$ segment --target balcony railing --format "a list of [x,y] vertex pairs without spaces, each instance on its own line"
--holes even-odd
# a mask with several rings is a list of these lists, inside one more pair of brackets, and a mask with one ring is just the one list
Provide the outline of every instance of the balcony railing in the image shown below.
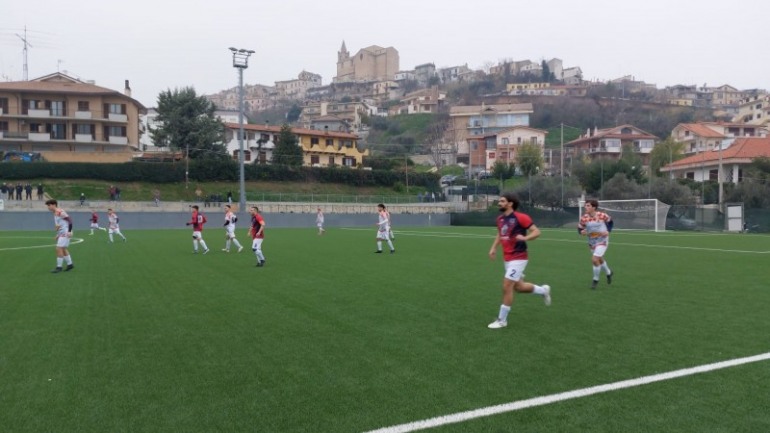
[[13,132],[5,131],[3,132],[2,133],[2,138],[7,139],[28,139],[29,137],[29,133],[25,132]]
[[92,113],[89,111],[76,111],[75,114],[75,118],[82,119],[91,119],[92,117]]
[[110,121],[121,122],[127,122],[127,115],[123,114],[121,114],[109,113],[108,118]]
[[44,109],[29,109],[27,113],[29,117],[50,117],[50,110]]

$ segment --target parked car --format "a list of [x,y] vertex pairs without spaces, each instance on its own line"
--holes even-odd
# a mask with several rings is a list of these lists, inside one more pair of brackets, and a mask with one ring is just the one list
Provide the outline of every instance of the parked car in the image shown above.
[[459,176],[455,175],[445,175],[440,178],[440,184],[444,186],[448,185],[452,185],[457,178]]
[[485,179],[492,178],[492,174],[490,171],[486,170],[483,170],[478,172],[477,176],[479,180]]

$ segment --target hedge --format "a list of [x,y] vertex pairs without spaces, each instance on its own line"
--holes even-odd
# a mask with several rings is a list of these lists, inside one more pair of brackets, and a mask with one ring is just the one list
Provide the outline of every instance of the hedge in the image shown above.
[[[156,163],[148,162],[132,162],[113,164],[96,163],[8,162],[0,163],[0,179],[5,180],[53,179],[89,179],[113,182],[133,182],[170,183],[183,181],[185,177],[185,161]],[[358,186],[393,186],[398,182],[407,183],[406,174],[400,171],[386,170],[366,170],[354,168],[338,167],[321,168],[317,167],[298,167],[275,165],[261,165],[249,164],[244,166],[244,175],[246,180],[255,181],[289,181],[331,183],[337,183]],[[189,164],[189,179],[195,181],[236,181],[240,178],[238,163],[230,160],[192,160]],[[434,189],[438,186],[438,175],[430,173],[409,173],[408,184]]]

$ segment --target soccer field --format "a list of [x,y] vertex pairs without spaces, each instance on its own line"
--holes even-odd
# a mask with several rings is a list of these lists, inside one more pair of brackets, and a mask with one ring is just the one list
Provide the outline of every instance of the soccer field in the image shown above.
[[[575,230],[544,229],[541,237],[531,243],[526,280],[551,285],[554,305],[546,307],[539,296],[517,295],[506,329],[486,329],[498,312],[503,271],[500,255],[494,263],[486,256],[495,234],[491,227],[396,228],[396,254],[375,254],[375,229],[331,229],[322,237],[313,229],[267,229],[263,248],[268,264],[258,269],[243,227],[237,231],[245,251],[224,253],[224,230],[205,231],[211,253],[193,255],[189,230],[123,231],[129,242],[109,244],[105,232],[77,231],[71,247],[75,270],[51,275],[55,262],[53,232],[0,232],[0,430],[10,432],[317,432],[412,431],[403,425],[474,410],[467,419],[424,423],[433,432],[627,432],[632,431],[721,432],[770,432],[770,333],[768,328],[770,236],[752,235],[614,231],[606,259],[616,273],[612,283],[591,291],[590,251]],[[632,380],[731,360],[739,362],[638,383]]]

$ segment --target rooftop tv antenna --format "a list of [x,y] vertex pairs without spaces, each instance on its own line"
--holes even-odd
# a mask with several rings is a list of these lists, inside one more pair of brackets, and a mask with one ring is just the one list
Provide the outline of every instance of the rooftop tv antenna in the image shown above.
[[24,42],[23,57],[23,80],[28,82],[28,48],[33,46],[28,42],[27,37],[26,25],[24,28],[24,36],[22,36],[17,33],[16,32],[16,36],[20,38]]

